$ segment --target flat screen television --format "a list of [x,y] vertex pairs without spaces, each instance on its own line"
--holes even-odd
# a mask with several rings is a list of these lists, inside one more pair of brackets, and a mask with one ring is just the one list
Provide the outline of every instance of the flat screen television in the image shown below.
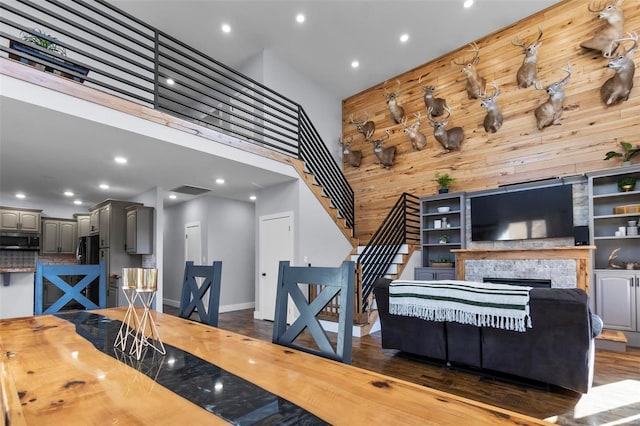
[[567,184],[478,196],[470,198],[472,241],[492,241],[573,237],[573,208],[572,185]]

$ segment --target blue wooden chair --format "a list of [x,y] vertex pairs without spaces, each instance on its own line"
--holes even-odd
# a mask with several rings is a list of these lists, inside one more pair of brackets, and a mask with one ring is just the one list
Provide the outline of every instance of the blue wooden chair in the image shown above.
[[[344,261],[341,267],[290,267],[288,261],[280,261],[279,266],[279,273],[277,285],[276,304],[272,342],[345,363],[351,363],[352,355],[352,330],[354,311],[354,292],[355,270],[354,262]],[[336,296],[339,296],[338,323],[338,334],[335,349],[330,341],[317,316]],[[302,345],[295,342],[305,328],[309,330],[318,348]],[[317,297],[309,303],[298,284],[304,284],[318,286]],[[287,317],[289,297],[301,315],[287,328]]]
[[[211,266],[197,266],[191,261],[186,262],[180,305],[178,316],[184,318],[189,319],[194,312],[197,312],[200,322],[217,327],[218,323],[222,262],[215,260]],[[203,297],[209,290],[209,296],[207,308],[205,308]],[[195,278],[203,278],[203,282],[199,285]]]
[[[103,262],[97,265],[45,265],[38,261],[36,265],[35,286],[35,304],[34,311],[36,315],[45,314],[52,314],[59,311],[72,300],[75,301],[88,310],[106,308],[106,277],[105,266]],[[51,305],[45,311],[43,296],[45,278],[62,291],[62,295]],[[82,293],[97,277],[98,279],[98,304],[94,303]],[[80,281],[74,284],[73,283],[77,277],[82,277]],[[65,278],[69,280],[69,282],[65,281]]]

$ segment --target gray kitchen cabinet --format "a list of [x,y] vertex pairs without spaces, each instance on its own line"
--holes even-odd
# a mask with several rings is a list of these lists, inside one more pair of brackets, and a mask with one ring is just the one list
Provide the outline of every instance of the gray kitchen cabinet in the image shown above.
[[50,218],[42,220],[42,254],[74,254],[77,246],[77,221],[70,219],[59,219]]
[[110,241],[111,219],[111,204],[108,204],[99,208],[99,247],[102,248],[109,247]]
[[92,209],[89,216],[90,216],[90,220],[89,225],[90,223],[89,235],[97,235],[99,232],[99,209]]
[[41,210],[23,209],[14,209],[0,208],[0,229],[4,231],[21,231],[40,232],[41,228]]
[[90,214],[74,214],[74,218],[76,219],[77,225],[77,234],[78,238],[81,237],[89,236],[91,231],[90,218]]
[[149,254],[153,253],[153,218],[154,208],[145,206],[131,206],[126,208],[126,250],[128,253],[143,254]]
[[141,257],[127,252],[125,247],[126,239],[126,208],[130,206],[143,206],[139,203],[114,200],[106,200],[90,208],[90,212],[99,211],[99,236],[100,260],[105,262],[106,275],[108,279],[122,274],[122,268],[131,267],[141,267]]
[[596,281],[595,285],[596,297],[596,309],[604,324],[604,328],[620,330],[631,332],[640,332],[640,315],[638,315],[640,307],[640,271],[628,270],[618,270],[616,271],[600,271],[596,273]]

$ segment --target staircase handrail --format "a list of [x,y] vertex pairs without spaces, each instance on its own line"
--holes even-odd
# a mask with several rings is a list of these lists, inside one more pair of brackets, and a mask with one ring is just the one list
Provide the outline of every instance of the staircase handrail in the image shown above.
[[419,197],[405,192],[400,196],[366,246],[358,256],[357,265],[361,272],[360,277],[361,281],[360,286],[361,292],[359,296],[360,308],[359,313],[365,313],[369,308],[369,298],[372,292],[374,283],[377,278],[385,275],[394,258],[403,244],[415,244],[420,242],[420,218]]

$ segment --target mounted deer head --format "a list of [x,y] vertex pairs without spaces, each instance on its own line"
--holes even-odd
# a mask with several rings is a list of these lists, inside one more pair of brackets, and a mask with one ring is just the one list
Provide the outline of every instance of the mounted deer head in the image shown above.
[[426,146],[427,142],[426,136],[418,130],[421,124],[421,114],[419,113],[413,115],[418,119],[412,124],[408,125],[406,116],[402,123],[404,127],[403,132],[407,134],[411,141],[412,145],[415,150],[422,150]]
[[522,48],[522,52],[525,56],[523,60],[523,63],[516,73],[518,87],[526,88],[534,84],[537,80],[537,65],[538,55],[537,57],[538,49],[542,43],[541,39],[543,34],[542,28],[538,27],[539,34],[537,40],[532,43],[523,43],[517,36],[512,42],[512,44]]
[[602,52],[603,56],[610,57],[615,51],[617,47],[617,41],[623,38],[623,31],[624,19],[623,12],[621,7],[624,0],[618,0],[614,1],[609,1],[603,4],[599,2],[597,5],[590,3],[588,7],[589,11],[598,13],[598,19],[607,20],[606,26],[595,34],[594,37],[580,44],[583,48],[595,50]]
[[362,156],[362,151],[358,150],[353,151],[349,148],[353,141],[353,137],[348,138],[350,139],[344,140],[341,136],[338,141],[342,148],[343,156],[347,161],[349,165],[355,168],[359,167],[361,162]]
[[469,99],[478,99],[480,93],[484,92],[486,82],[484,78],[480,77],[476,69],[476,66],[479,61],[479,49],[476,43],[472,43],[470,51],[474,52],[474,57],[470,61],[463,58],[463,60],[459,62],[455,60],[453,62],[457,65],[462,66],[462,72],[465,74],[467,81],[466,89]]
[[366,114],[362,120],[358,121],[357,122],[354,118],[352,113],[350,116],[350,123],[355,125],[358,132],[362,134],[367,141],[372,137],[375,131],[375,122],[368,120],[368,115]]
[[484,92],[481,96],[482,98],[481,107],[486,108],[487,112],[483,123],[485,131],[489,133],[494,133],[499,130],[503,123],[503,116],[495,100],[501,94],[497,84],[495,82],[491,84],[494,88],[494,93],[488,98]]
[[421,84],[424,74],[419,77],[418,84],[420,88],[424,93],[424,100],[425,106],[428,110],[431,108],[433,112],[431,116],[436,117],[440,116],[444,113],[446,106],[446,100],[442,98],[434,98],[433,93],[435,89],[435,86],[424,86]]
[[391,117],[396,124],[400,124],[404,116],[404,110],[398,103],[398,98],[400,94],[400,88],[401,84],[399,80],[396,80],[398,88],[396,92],[388,92],[387,87],[387,81],[385,81],[383,86],[384,90],[384,96],[387,102],[391,116]]
[[383,147],[384,141],[388,140],[390,136],[389,130],[385,130],[386,137],[384,136],[378,139],[370,141],[373,145],[374,153],[378,159],[380,163],[384,168],[388,168],[393,165],[396,150],[396,146],[387,147]]
[[567,73],[567,76],[562,79],[550,85],[545,89],[540,86],[538,81],[536,84],[536,89],[541,90],[545,90],[549,95],[548,100],[537,108],[534,112],[537,122],[537,126],[540,130],[552,124],[557,125],[561,124],[559,121],[563,109],[564,93],[564,87],[568,82],[572,73],[572,69],[569,61],[567,69],[561,69]]
[[627,100],[633,85],[635,70],[635,64],[632,57],[637,51],[638,43],[638,34],[634,32],[629,32],[627,38],[618,39],[615,43],[622,43],[626,41],[633,41],[633,46],[627,51],[611,59],[606,66],[615,70],[615,74],[604,83],[600,90],[602,101],[608,106],[617,104]]
[[440,121],[434,120],[430,110],[428,112],[428,119],[430,120],[430,124],[434,129],[434,136],[447,151],[454,150],[459,150],[464,137],[464,132],[461,127],[457,127],[447,130],[444,127],[448,124],[448,120],[451,111],[448,106],[445,110],[448,115]]

